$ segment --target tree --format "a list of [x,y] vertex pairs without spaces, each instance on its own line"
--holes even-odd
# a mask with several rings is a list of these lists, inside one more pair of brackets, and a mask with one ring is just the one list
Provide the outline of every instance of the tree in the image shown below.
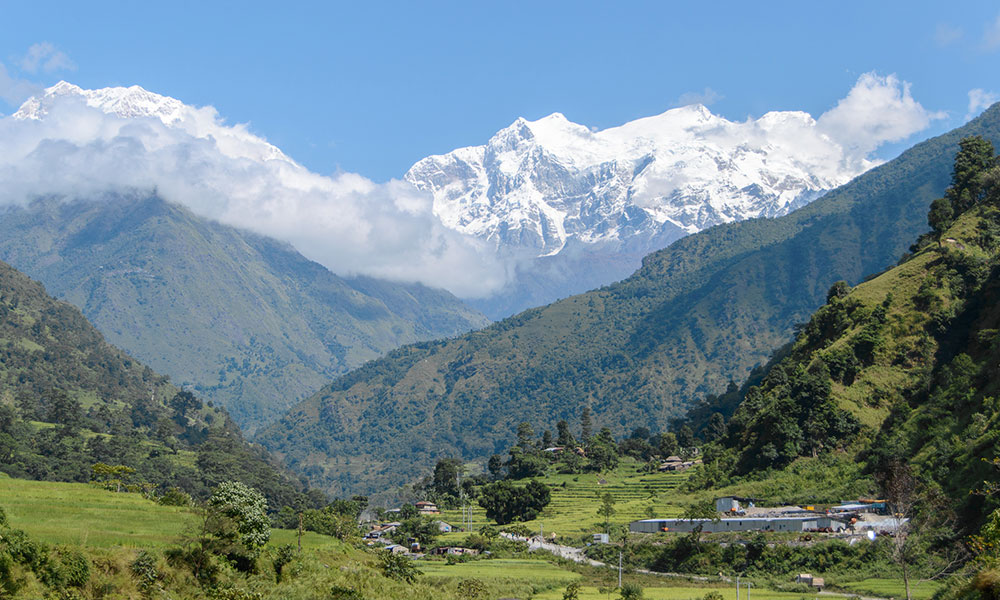
[[910,543],[913,513],[917,497],[917,482],[909,465],[900,460],[892,460],[881,475],[883,492],[891,515],[896,521],[896,528],[893,533],[891,550],[893,560],[900,566],[907,600],[912,600],[909,568],[914,556],[914,544]]
[[676,454],[678,451],[678,443],[676,435],[671,432],[660,433],[657,439],[657,453],[663,458]]
[[695,442],[693,432],[690,426],[684,423],[677,431],[676,438],[681,451],[686,452],[695,446]]
[[523,449],[527,449],[531,447],[534,436],[534,431],[530,423],[526,422],[520,422],[517,428],[517,446]]
[[980,176],[995,163],[994,150],[992,143],[980,136],[969,136],[959,141],[960,149],[955,157],[952,178],[952,184],[946,194],[956,210],[961,213],[970,208],[980,200]]
[[587,443],[592,435],[592,426],[591,411],[589,407],[584,407],[581,416],[581,440],[585,443]]
[[563,594],[562,600],[579,600],[579,595],[581,587],[581,583],[577,580],[570,583],[567,587]]
[[102,463],[96,463],[91,467],[92,473],[91,477],[93,481],[103,483],[105,488],[110,490],[113,486],[116,492],[122,492],[122,487],[130,476],[135,473],[135,469],[124,465],[110,465]]
[[610,534],[610,519],[616,512],[615,508],[616,500],[610,492],[604,492],[601,496],[601,504],[597,511],[599,516],[604,517],[605,529],[605,533]]
[[483,486],[478,503],[485,509],[487,517],[494,520],[501,526],[516,521],[526,521],[534,519],[541,510],[549,503],[551,496],[548,486],[540,482],[533,480],[523,487],[517,486],[507,479]]
[[493,479],[496,480],[503,478],[503,460],[501,456],[494,454],[489,459],[487,465],[487,469]]
[[414,539],[423,546],[427,546],[433,543],[440,534],[440,530],[436,520],[423,516],[417,516],[419,517],[403,520],[392,535],[392,539],[397,543],[403,545],[408,543],[411,538]]
[[545,473],[548,463],[539,455],[535,449],[515,446],[510,449],[510,457],[506,465],[508,476],[513,479],[520,479],[543,476]]
[[841,280],[834,283],[828,291],[826,300],[827,304],[836,299],[844,298],[850,294],[851,286],[845,281]]
[[445,505],[453,504],[460,495],[459,478],[464,469],[463,461],[456,458],[443,458],[436,463],[431,481],[428,487],[435,500]]
[[704,435],[707,441],[715,441],[721,439],[727,435],[727,428],[724,417],[718,412],[714,412],[710,418],[704,432]]
[[241,570],[252,570],[253,564],[270,537],[270,522],[267,515],[267,502],[262,494],[240,482],[230,481],[221,484],[214,490],[208,502],[209,512],[212,524],[207,533],[225,545],[223,553]]
[[569,428],[569,424],[564,419],[557,422],[557,434],[556,445],[566,448],[570,448],[576,446],[576,442]]
[[623,584],[620,590],[620,597],[624,600],[640,600],[644,597],[643,593],[643,589],[639,584],[628,582]]
[[175,418],[180,424],[185,425],[184,421],[189,411],[202,409],[202,402],[190,392],[186,391],[181,391],[176,394],[167,404],[174,410]]
[[940,245],[943,232],[952,224],[954,218],[954,209],[951,202],[948,198],[938,198],[932,202],[928,215],[928,224],[932,229]]

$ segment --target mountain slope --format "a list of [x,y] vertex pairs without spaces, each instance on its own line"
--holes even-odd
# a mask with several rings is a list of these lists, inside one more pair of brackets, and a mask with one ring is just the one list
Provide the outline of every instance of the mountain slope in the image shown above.
[[415,284],[396,284],[365,278],[345,279],[306,259],[286,244],[202,219],[155,196],[110,194],[87,201],[46,200],[0,212],[0,257],[42,282],[58,297],[75,304],[114,343],[203,396],[227,407],[242,426],[252,429],[276,415],[335,376],[404,343],[456,334],[485,324],[485,319],[447,293]]
[[705,393],[722,391],[730,379],[742,380],[749,370],[790,339],[794,323],[803,321],[824,302],[829,285],[838,280],[856,282],[894,262],[926,227],[927,206],[949,184],[952,160],[960,138],[976,133],[1000,142],[1000,104],[964,127],[915,146],[897,158],[785,217],[722,225],[682,239],[643,260],[643,268],[624,281],[503,320],[483,330],[444,342],[424,343],[402,348],[333,382],[262,433],[258,439],[317,484],[340,490],[371,489],[404,473],[399,460],[426,462],[441,456],[483,457],[506,448],[518,422],[526,420],[538,427],[559,418],[575,420],[583,406],[591,406],[597,422],[619,432],[638,425],[660,429]]
[[274,503],[293,503],[303,487],[272,466],[267,456],[245,442],[226,412],[177,389],[165,378],[113,346],[72,306],[49,297],[42,285],[0,261],[0,471],[17,477],[58,481],[89,481],[94,463],[128,466],[136,471],[130,483],[153,483],[161,494],[174,485],[194,495],[205,495],[210,487],[226,480],[241,480],[262,490]]
[[[751,476],[784,467],[803,457],[843,451],[860,457],[877,479],[904,462],[912,465],[916,477],[950,498],[954,506],[965,511],[962,528],[976,527],[998,502],[977,492],[985,481],[996,479],[990,462],[1000,454],[999,411],[995,398],[1000,391],[1000,374],[995,367],[1000,356],[1000,178],[1000,162],[993,158],[991,171],[965,194],[959,181],[945,194],[949,210],[930,217],[939,233],[922,235],[912,256],[852,289],[840,283],[831,288],[826,304],[814,313],[784,357],[772,364],[758,385],[749,387],[728,425],[728,433],[705,452],[709,470],[704,482],[727,474]],[[963,144],[963,153],[976,146]]]

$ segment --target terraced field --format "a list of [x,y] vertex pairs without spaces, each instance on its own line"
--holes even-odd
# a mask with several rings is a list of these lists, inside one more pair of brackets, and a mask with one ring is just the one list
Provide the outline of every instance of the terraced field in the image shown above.
[[[632,521],[652,517],[667,517],[679,515],[690,500],[677,490],[689,476],[685,473],[642,473],[637,463],[629,462],[612,472],[597,474],[592,473],[575,475],[550,475],[540,480],[551,487],[552,500],[537,520],[524,523],[534,530],[543,529],[546,535],[554,533],[562,537],[574,537],[604,531],[604,518],[598,515],[602,495],[609,492],[615,500],[615,513],[611,519],[612,526],[624,525]],[[483,525],[492,523],[486,519],[483,509],[473,504],[471,529],[477,529]],[[461,526],[463,519],[460,509],[442,512],[442,519],[456,526]],[[451,535],[457,539],[464,536]]]

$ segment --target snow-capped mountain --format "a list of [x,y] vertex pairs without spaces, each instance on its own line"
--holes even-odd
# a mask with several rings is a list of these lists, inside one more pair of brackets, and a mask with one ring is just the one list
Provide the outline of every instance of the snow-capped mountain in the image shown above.
[[261,161],[277,159],[292,163],[291,159],[274,146],[247,131],[243,125],[229,126],[220,125],[220,120],[214,108],[208,107],[198,108],[187,105],[177,99],[150,92],[137,85],[126,87],[111,87],[92,90],[81,88],[63,80],[46,90],[43,95],[30,98],[11,117],[22,120],[41,120],[47,116],[52,105],[59,100],[82,100],[87,106],[98,109],[107,114],[127,119],[156,118],[166,126],[182,130],[196,138],[213,140],[223,154],[232,158],[245,158]]
[[865,74],[838,104],[816,119],[804,112],[770,112],[757,119],[731,121],[693,104],[596,132],[557,113],[534,121],[519,119],[482,144],[419,160],[400,181],[377,183],[353,172],[326,176],[311,172],[241,124],[227,125],[212,106],[198,107],[133,86],[86,90],[63,81],[24,103],[16,114],[0,120],[0,206],[42,196],[94,195],[106,190],[151,189],[203,216],[290,242],[305,255],[339,274],[358,274],[443,287],[495,318],[621,279],[638,267],[643,256],[681,237],[720,223],[785,214],[874,166],[869,154],[883,142],[903,140],[938,117],[913,100],[908,85],[897,78]]
[[522,250],[541,257],[558,255],[570,242],[612,250],[650,251],[678,237],[724,222],[782,215],[853,178],[874,164],[862,157],[849,158],[838,144],[818,129],[815,119],[803,112],[771,112],[756,120],[732,122],[713,114],[703,105],[692,105],[596,132],[556,114],[534,121],[519,119],[493,136],[486,145],[463,148],[416,162],[404,178],[434,196],[434,212],[447,227],[491,241],[503,253]]

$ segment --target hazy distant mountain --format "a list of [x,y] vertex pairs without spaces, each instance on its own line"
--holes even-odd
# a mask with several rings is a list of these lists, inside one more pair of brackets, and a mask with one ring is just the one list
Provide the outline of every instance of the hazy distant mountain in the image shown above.
[[703,105],[692,105],[597,132],[571,122],[559,113],[534,121],[519,119],[493,136],[486,144],[426,158],[413,165],[404,179],[434,195],[434,212],[446,226],[491,242],[501,256],[520,264],[518,281],[502,295],[478,303],[491,316],[500,316],[620,279],[639,267],[641,257],[683,236],[722,223],[784,215],[873,166],[862,157],[852,157],[822,134],[814,118],[803,112],[771,112],[754,121],[732,122],[713,114]]
[[452,335],[485,325],[488,321],[449,293],[416,284],[390,283],[369,278],[342,278],[304,257],[284,243],[205,220],[155,196],[110,194],[86,200],[45,200],[0,211],[0,258],[45,284],[50,293],[79,307],[110,341],[182,385],[193,386],[199,396],[223,404],[243,427],[254,430],[329,380],[401,344]]

